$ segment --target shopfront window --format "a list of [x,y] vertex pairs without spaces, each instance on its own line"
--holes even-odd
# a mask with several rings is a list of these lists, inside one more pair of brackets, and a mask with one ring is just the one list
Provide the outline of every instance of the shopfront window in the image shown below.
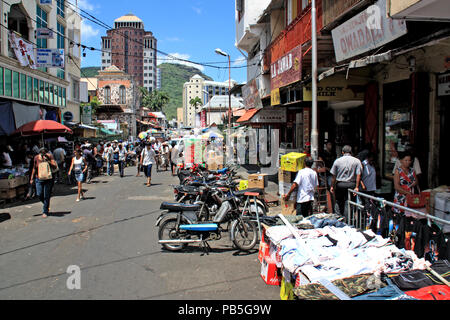
[[33,78],[28,76],[27,79],[27,100],[32,101],[33,101]]
[[47,103],[48,105],[49,101],[49,85],[46,81],[45,83],[45,87],[44,98],[44,103]]
[[54,104],[53,88],[53,86],[51,83],[49,86],[49,104]]
[[38,79],[34,79],[33,82],[34,82],[33,89],[33,101],[35,102],[39,102],[39,81]]
[[27,83],[26,76],[25,74],[20,74],[20,93],[21,99],[27,100],[27,94],[26,87]]
[[410,99],[409,89],[409,81],[406,80],[384,86],[384,160],[384,176],[389,177],[393,176],[393,170],[398,157],[398,152],[404,152],[410,142],[411,134],[411,107],[409,103]]
[[19,86],[19,73],[14,71],[13,72],[13,76],[12,80],[13,86],[13,96],[14,98],[18,98],[20,97]]
[[43,103],[44,101],[45,84],[45,82],[41,80],[38,82],[40,82],[39,91],[39,102]]
[[3,79],[4,73],[4,69],[2,68],[0,68],[0,95],[4,95],[4,77]]

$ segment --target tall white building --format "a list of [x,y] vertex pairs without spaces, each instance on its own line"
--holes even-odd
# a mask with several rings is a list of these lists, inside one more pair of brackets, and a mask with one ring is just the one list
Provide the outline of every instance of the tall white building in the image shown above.
[[[202,106],[206,104],[213,96],[220,95],[228,95],[229,89],[229,81],[221,82],[212,81],[206,80],[202,77],[197,74],[190,78],[189,82],[184,83],[183,90],[183,122],[185,126],[193,127],[196,123],[196,114],[200,111]],[[193,99],[198,96],[201,100],[201,103],[195,107],[189,103]],[[231,80],[231,88],[238,83],[234,80]]]

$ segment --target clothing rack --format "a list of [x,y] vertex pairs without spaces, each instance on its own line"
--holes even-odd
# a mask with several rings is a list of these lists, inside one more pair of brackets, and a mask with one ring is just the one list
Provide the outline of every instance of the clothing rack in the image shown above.
[[450,225],[450,221],[445,220],[423,212],[407,207],[402,206],[386,200],[382,198],[378,197],[370,196],[370,195],[353,190],[349,189],[348,192],[348,203],[347,205],[349,217],[352,213],[351,221],[355,221],[357,225],[355,227],[361,226],[362,222],[358,217],[355,220],[351,208],[352,205],[363,210],[364,206],[360,204],[353,201],[352,198],[352,194],[358,195],[363,198],[367,198],[380,203],[383,207],[387,205],[393,207],[397,208],[401,210],[406,211],[422,216],[427,219],[429,227],[431,224],[431,220],[441,223],[445,224]]

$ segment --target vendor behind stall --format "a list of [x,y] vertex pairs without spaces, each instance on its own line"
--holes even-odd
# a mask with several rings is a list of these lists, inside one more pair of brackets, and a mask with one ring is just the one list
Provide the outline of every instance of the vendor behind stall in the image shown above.
[[12,168],[12,162],[10,154],[10,152],[7,146],[3,145],[0,145],[0,164],[2,168]]

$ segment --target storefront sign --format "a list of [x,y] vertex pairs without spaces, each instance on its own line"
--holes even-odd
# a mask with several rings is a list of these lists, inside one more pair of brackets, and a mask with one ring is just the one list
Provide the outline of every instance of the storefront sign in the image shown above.
[[305,143],[310,141],[310,110],[308,109],[304,109],[303,112],[303,142]]
[[339,62],[366,52],[379,47],[394,40],[407,33],[406,24],[404,20],[394,20],[386,17],[386,1],[380,0],[373,5],[344,23],[332,30],[332,35],[335,53],[337,62]]
[[245,106],[245,109],[259,109],[263,107],[258,88],[257,84],[256,79],[252,80],[242,87],[242,90],[243,102]]
[[74,117],[72,112],[68,111],[64,112],[63,116],[63,120],[67,122],[68,122],[72,121]]
[[271,92],[271,106],[281,105],[280,96],[280,91],[278,87],[277,89],[273,89]]
[[37,66],[40,67],[44,67],[49,68],[53,67],[60,68],[64,68],[64,49],[42,49],[38,48],[37,50],[36,48],[37,58]]
[[114,120],[97,120],[97,122],[102,124],[103,126],[109,130],[117,130],[118,128],[118,123]]
[[[339,101],[360,100],[364,100],[364,94],[366,86],[366,83],[356,81],[352,79],[345,80],[345,76],[338,76],[336,75],[331,78],[327,78],[317,83],[317,97],[318,101]],[[307,86],[303,87],[303,101],[312,101],[312,94],[311,83]]]
[[27,66],[33,69],[36,69],[36,60],[34,52],[33,45],[15,34],[14,32],[9,32],[9,38],[10,44],[13,49],[18,60],[21,66]]
[[206,121],[206,110],[202,110],[200,114],[201,123],[201,127],[204,128],[207,126]]
[[287,119],[287,115],[286,110],[285,108],[278,108],[264,107],[266,108],[262,108],[251,120],[251,123],[286,123]]
[[89,105],[87,105],[82,107],[82,123],[85,124],[91,124],[92,120],[92,107]]
[[439,75],[438,78],[438,96],[443,96],[450,95],[450,72],[449,74]]
[[284,56],[271,65],[271,90],[277,89],[290,84],[301,80],[301,66],[302,52],[301,45],[299,45]]
[[52,39],[54,38],[54,34],[53,30],[46,28],[37,28],[36,31],[36,38],[41,39]]
[[52,5],[52,0],[40,0],[40,5]]

